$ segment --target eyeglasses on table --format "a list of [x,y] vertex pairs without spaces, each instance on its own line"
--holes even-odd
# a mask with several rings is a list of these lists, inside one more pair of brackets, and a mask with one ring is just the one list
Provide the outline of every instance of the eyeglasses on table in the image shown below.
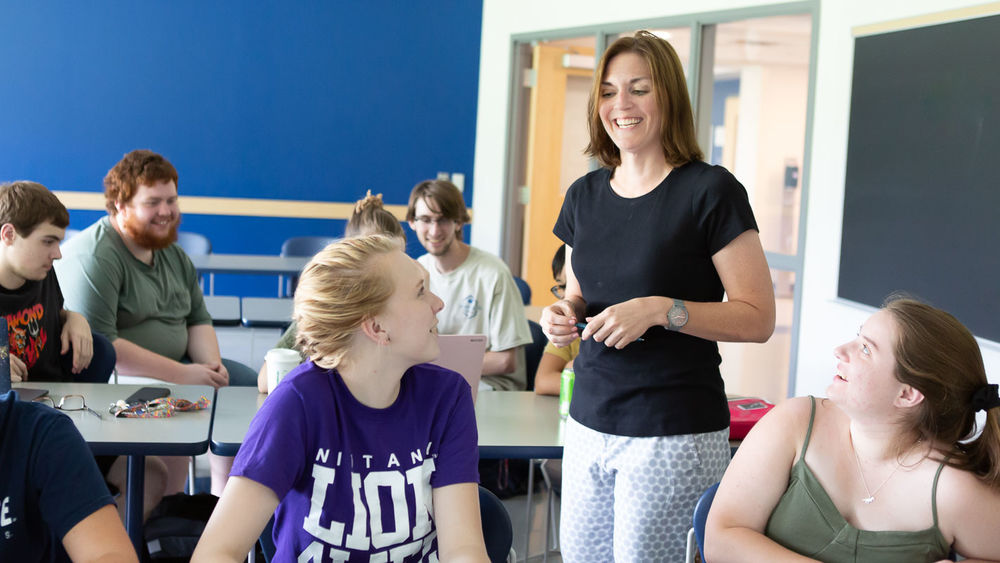
[[69,394],[62,397],[57,405],[52,398],[47,396],[38,398],[35,402],[41,402],[46,403],[54,408],[65,412],[80,411],[88,411],[99,419],[104,420],[101,414],[88,406],[84,396],[79,394]]

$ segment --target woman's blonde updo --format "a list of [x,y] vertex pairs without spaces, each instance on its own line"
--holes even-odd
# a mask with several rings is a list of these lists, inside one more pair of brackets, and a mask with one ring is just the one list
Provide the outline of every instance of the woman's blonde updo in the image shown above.
[[300,351],[321,367],[331,369],[342,365],[350,351],[352,339],[363,321],[380,313],[395,290],[392,278],[382,267],[380,257],[401,249],[400,239],[383,235],[370,235],[361,237],[344,239],[331,244],[314,256],[304,269],[295,292],[293,318],[297,325],[296,343]]
[[381,194],[372,195],[369,189],[365,197],[356,202],[354,211],[345,228],[345,237],[355,237],[378,233],[392,235],[405,240],[405,235],[400,222],[394,215],[384,208]]

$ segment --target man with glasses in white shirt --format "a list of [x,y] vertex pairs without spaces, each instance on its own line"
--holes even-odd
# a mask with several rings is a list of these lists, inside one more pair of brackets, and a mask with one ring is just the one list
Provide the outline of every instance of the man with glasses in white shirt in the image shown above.
[[496,390],[525,390],[526,384],[524,345],[532,341],[526,318],[522,299],[507,265],[497,257],[462,242],[462,228],[470,219],[462,194],[453,183],[443,180],[428,180],[418,183],[411,192],[406,219],[427,253],[417,259],[430,273],[430,289],[444,301],[446,307],[438,314],[440,334],[486,334],[489,340],[483,366],[482,380]]

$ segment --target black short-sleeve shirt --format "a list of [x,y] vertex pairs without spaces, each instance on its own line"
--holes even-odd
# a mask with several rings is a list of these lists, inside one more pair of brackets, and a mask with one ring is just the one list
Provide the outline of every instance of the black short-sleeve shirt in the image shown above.
[[[725,291],[711,257],[745,231],[757,228],[745,188],[726,169],[697,161],[673,169],[659,186],[641,197],[625,198],[615,193],[610,184],[611,170],[601,168],[577,180],[568,191],[553,233],[572,248],[572,267],[587,304],[586,315],[594,316],[609,306],[639,297],[660,296],[698,302],[720,302]],[[642,342],[633,342],[620,351],[589,339],[583,343],[574,364],[576,379],[570,413],[580,424],[605,433],[635,437],[687,434],[722,430],[729,422],[724,386],[719,370],[720,358],[717,343],[655,326],[647,331]]]
[[71,374],[63,370],[60,360],[62,321],[61,314],[64,306],[62,293],[54,270],[50,270],[45,278],[39,281],[29,280],[21,287],[15,290],[10,290],[0,287],[0,312],[7,320],[10,352],[26,363],[29,381],[72,381]]

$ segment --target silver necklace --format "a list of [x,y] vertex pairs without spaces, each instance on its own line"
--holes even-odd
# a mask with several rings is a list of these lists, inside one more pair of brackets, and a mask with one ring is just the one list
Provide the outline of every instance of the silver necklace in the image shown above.
[[868,505],[873,503],[876,499],[875,495],[892,477],[898,470],[901,465],[898,460],[896,466],[893,470],[874,491],[870,490],[865,479],[859,457],[853,444],[853,436],[849,433],[849,438],[851,442],[852,451],[854,454],[857,464],[859,474],[868,495],[867,497],[861,499],[864,504]]

